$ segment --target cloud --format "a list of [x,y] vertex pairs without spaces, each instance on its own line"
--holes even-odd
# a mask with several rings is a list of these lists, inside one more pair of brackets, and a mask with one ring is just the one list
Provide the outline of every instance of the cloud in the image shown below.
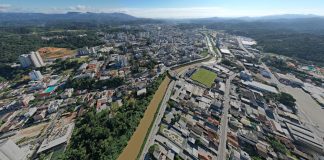
[[[219,17],[234,17],[253,16],[251,17],[260,16],[264,16],[278,14],[311,14],[324,15],[324,10],[310,9],[267,9],[267,10],[255,8],[245,9],[238,9],[218,7],[188,7],[186,8],[127,8],[116,10],[117,12],[121,12],[133,15],[138,17],[151,18],[196,18]],[[103,10],[103,12],[112,10],[108,9],[107,10]]]
[[68,10],[73,11],[86,12],[91,10],[91,8],[84,5],[76,5],[78,6],[73,6],[68,8]]
[[11,7],[11,5],[9,4],[0,4],[0,12],[4,12],[9,10]]
[[18,6],[12,6],[8,4],[0,4],[0,12],[5,12],[9,11],[14,12],[30,12],[53,13],[80,12],[108,13],[119,12],[129,14],[137,17],[150,18],[196,18],[219,17],[228,17],[259,16],[273,15],[284,14],[311,14],[324,15],[324,10],[320,9],[312,8],[279,8],[273,9],[252,8],[231,8],[216,6],[198,7],[190,7],[168,8],[119,8],[97,7],[93,7],[85,5],[80,4],[75,6],[68,7],[60,7],[26,8],[22,8]]

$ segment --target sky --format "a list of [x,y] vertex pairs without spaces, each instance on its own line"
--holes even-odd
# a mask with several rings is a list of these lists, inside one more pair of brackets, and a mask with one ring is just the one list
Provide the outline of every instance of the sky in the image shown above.
[[193,18],[216,17],[238,17],[249,16],[253,17],[270,15],[291,14],[312,14],[324,16],[324,0],[0,0],[0,12],[29,12],[52,13],[63,13],[75,11],[80,12],[103,12],[107,13],[116,12],[120,12],[132,15],[137,17],[150,18]]

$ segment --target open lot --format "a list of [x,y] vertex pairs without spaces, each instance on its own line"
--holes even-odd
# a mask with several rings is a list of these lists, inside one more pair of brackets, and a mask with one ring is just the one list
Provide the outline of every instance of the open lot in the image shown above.
[[38,136],[41,132],[43,130],[48,126],[48,123],[41,123],[27,128],[25,128],[19,131],[15,136],[11,137],[11,138],[14,142],[19,143],[17,142],[21,143],[25,141],[28,141],[30,137],[31,138]]
[[208,87],[211,87],[214,82],[215,78],[216,80],[217,74],[206,69],[200,68],[191,76],[191,79],[200,83]]
[[44,47],[39,49],[38,50],[38,51],[43,58],[48,59],[52,59],[68,57],[73,56],[76,54],[76,50],[72,50],[65,48],[48,47]]

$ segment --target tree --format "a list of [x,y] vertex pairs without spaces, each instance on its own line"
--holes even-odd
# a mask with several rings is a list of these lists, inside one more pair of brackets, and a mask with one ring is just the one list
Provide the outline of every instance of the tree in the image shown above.
[[297,99],[293,98],[293,96],[287,93],[283,92],[282,92],[278,94],[276,98],[276,100],[285,105],[289,107],[294,107],[295,105],[296,100]]
[[271,140],[270,142],[272,147],[273,147],[276,152],[280,152],[284,154],[285,154],[289,151],[288,150],[285,146],[286,145],[284,145],[280,142],[276,140]]

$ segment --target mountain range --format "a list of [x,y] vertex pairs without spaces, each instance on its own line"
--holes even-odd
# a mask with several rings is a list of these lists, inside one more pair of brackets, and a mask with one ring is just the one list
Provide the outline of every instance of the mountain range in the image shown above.
[[[78,12],[72,12],[57,14],[33,13],[12,13],[0,12],[0,23],[9,22],[13,22],[17,21],[21,22],[34,21],[34,22],[41,21],[55,21],[59,20],[80,21],[95,21],[110,22],[108,21],[117,22],[123,22],[141,20],[152,20],[152,19],[136,17],[128,14],[122,13],[100,13],[84,12],[86,13]],[[275,15],[256,17],[227,17],[229,18],[221,17],[200,18],[190,19],[158,19],[161,20],[167,21],[190,22],[201,21],[212,22],[235,21],[277,21],[303,19],[315,18],[324,19],[324,17],[310,14],[311,15],[289,14],[285,14],[283,15]]]

